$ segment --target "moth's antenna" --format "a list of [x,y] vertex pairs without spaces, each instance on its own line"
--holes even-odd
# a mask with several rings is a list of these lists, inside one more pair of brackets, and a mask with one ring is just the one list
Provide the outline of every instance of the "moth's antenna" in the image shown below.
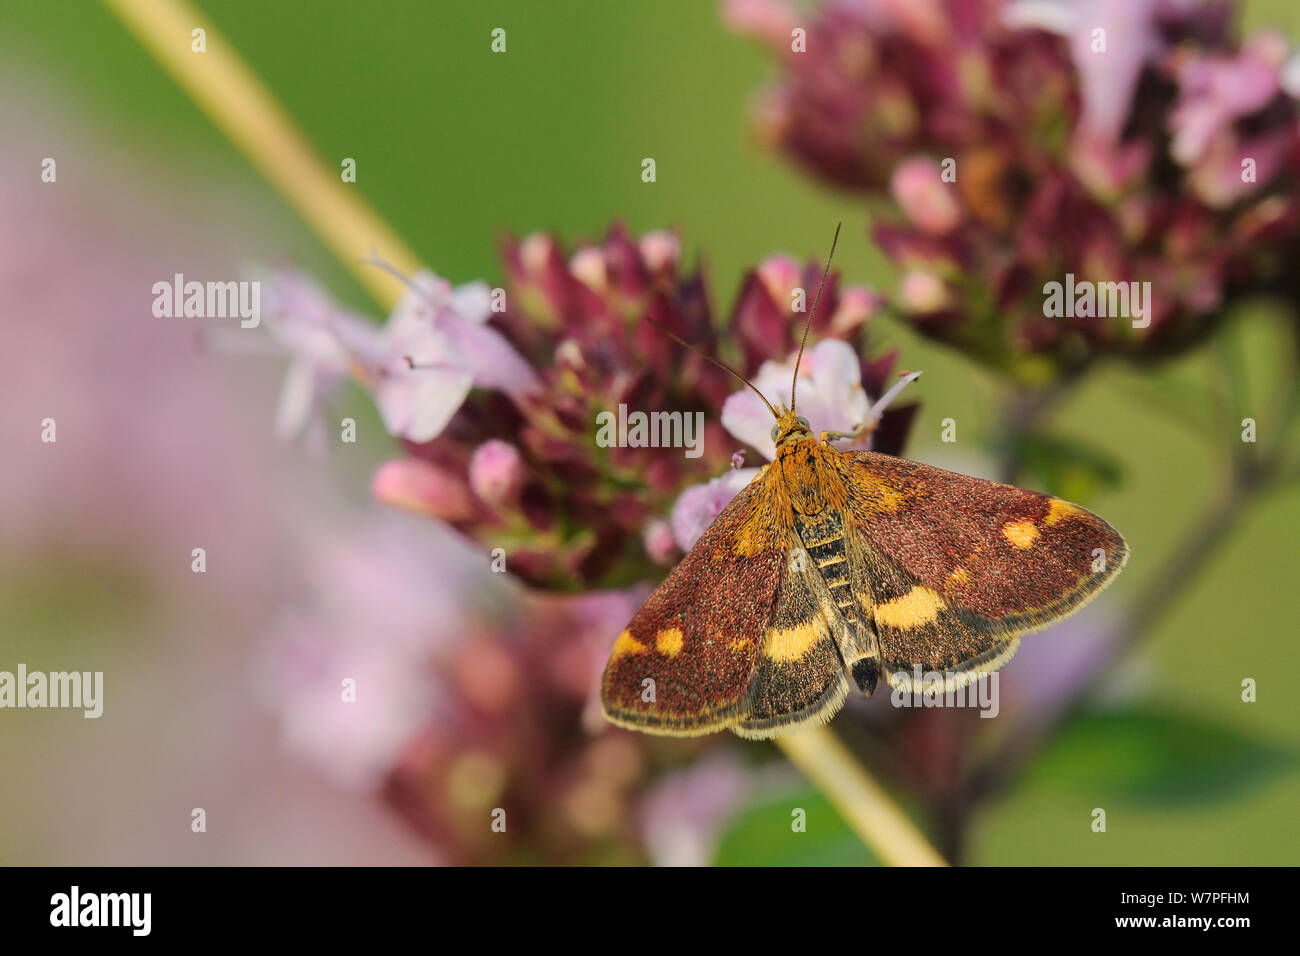
[[779,416],[771,404],[760,391],[741,374],[724,363],[706,354],[683,339],[654,319],[647,315],[643,318],[650,324],[679,344],[709,362],[731,374],[755,392],[775,418],[779,420]]
[[792,384],[790,409],[792,413],[795,409],[795,396],[798,372],[808,335],[831,265],[842,223],[837,223],[831,247],[817,292],[805,326],[797,359]]

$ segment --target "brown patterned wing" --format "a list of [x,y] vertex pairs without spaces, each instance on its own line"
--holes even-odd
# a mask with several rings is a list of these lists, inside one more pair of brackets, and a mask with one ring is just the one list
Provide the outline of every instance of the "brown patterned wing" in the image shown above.
[[747,710],[733,732],[748,738],[768,738],[809,725],[827,723],[840,709],[850,688],[843,652],[852,642],[849,623],[841,616],[826,586],[801,548],[788,554],[774,613],[764,639],[748,695]]
[[876,453],[854,452],[845,473],[850,486],[850,522],[863,555],[870,593],[867,597],[880,641],[883,669],[894,674],[920,670],[953,673],[950,685],[996,669],[1009,660],[1016,647],[1016,637],[1070,615],[1109,583],[1127,561],[1128,549],[1122,536],[1096,515],[1061,499]]
[[728,504],[697,542],[650,597],[615,642],[602,679],[601,698],[605,716],[616,725],[651,733],[686,736],[710,733],[736,724],[748,710],[748,693],[777,600],[786,550],[773,541],[771,547],[749,554],[737,554],[738,535],[743,524],[753,518],[763,524],[764,516],[754,512],[767,506],[761,473]]

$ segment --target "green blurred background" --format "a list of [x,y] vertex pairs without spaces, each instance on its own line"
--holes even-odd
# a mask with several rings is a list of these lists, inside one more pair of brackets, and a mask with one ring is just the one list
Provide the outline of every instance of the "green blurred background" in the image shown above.
[[[652,3],[382,3],[212,0],[198,4],[274,92],[330,164],[351,156],[358,162],[358,189],[434,269],[453,280],[501,279],[495,244],[505,233],[550,229],[569,239],[599,236],[615,218],[638,230],[680,228],[690,257],[705,249],[719,309],[725,313],[744,267],[774,252],[821,258],[836,220],[846,223],[836,264],[847,278],[891,290],[893,278],[867,240],[863,202],[819,188],[752,141],[747,107],[770,68],[765,53],[722,29],[714,4],[692,0]],[[1293,490],[1259,502],[1140,649],[1133,670],[1149,698],[1290,754],[1300,745],[1300,710],[1294,698],[1300,589],[1295,586],[1300,497]],[[286,258],[315,272],[343,299],[375,311],[358,286],[103,7],[86,0],[5,4],[0,11],[0,50],[7,78],[26,76],[69,100],[105,139],[127,143],[144,176],[179,180],[245,201]],[[1135,798],[1111,807],[1108,839],[1089,832],[1089,761],[1098,748],[1077,747],[1068,774],[1032,773],[977,821],[969,862],[985,864],[1289,864],[1299,859],[1300,775],[1288,770],[1229,796],[1181,801]],[[1114,365],[1093,376],[1054,417],[1058,433],[1084,437],[1124,463],[1123,486],[1088,503],[1127,535],[1134,555],[1116,587],[1120,599],[1137,594],[1219,481],[1224,463],[1134,387],[1140,372]],[[927,371],[915,394],[924,402],[908,454],[932,461],[943,417],[957,417],[961,441],[979,443],[997,412],[998,388],[983,370],[883,319],[876,342],[902,348],[902,366]],[[1261,311],[1236,317],[1227,332],[1245,353],[1259,408],[1243,408],[1265,434],[1278,318]],[[1300,6],[1281,0],[1247,3],[1246,25],[1278,25],[1300,39]],[[1204,348],[1161,374],[1194,381],[1210,374]],[[0,640],[39,639],[42,621],[6,618]],[[489,52],[490,30],[507,29],[508,54]],[[1259,702],[1241,703],[1240,680],[1258,680]],[[639,163],[656,159],[658,182],[642,184]],[[0,739],[17,725],[0,719]],[[59,174],[74,176],[74,159]]]

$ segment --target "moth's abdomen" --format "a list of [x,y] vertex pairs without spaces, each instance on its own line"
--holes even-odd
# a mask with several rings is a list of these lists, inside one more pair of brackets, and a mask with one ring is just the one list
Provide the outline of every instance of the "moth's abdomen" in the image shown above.
[[852,587],[847,548],[842,519],[838,511],[829,508],[814,516],[795,514],[795,525],[804,547],[827,587],[836,606],[845,619],[854,624],[861,623],[861,608]]

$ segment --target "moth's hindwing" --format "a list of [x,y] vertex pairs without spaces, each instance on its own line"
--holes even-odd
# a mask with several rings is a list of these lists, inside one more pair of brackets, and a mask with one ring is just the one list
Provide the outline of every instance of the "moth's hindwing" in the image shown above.
[[602,679],[601,699],[606,718],[618,725],[651,733],[686,736],[705,734],[734,725],[747,713],[749,690],[777,600],[786,551],[775,542],[756,553],[741,553],[736,544],[742,525],[751,518],[764,522],[753,510],[767,507],[762,473],[733,499],[633,618],[615,642]]
[[843,629],[847,626],[835,608],[832,596],[795,541],[795,548],[788,553],[773,617],[768,626],[748,695],[748,710],[738,725],[732,728],[741,737],[766,738],[788,731],[801,724],[826,724],[840,709],[849,689],[841,647],[846,638]]
[[913,670],[947,673],[949,687],[1001,667],[1015,652],[1018,636],[1066,617],[1106,586],[1125,564],[1129,550],[1122,536],[1096,515],[1060,499],[871,452],[856,452],[846,473],[850,488],[850,521],[864,557],[874,627],[880,641],[883,669],[903,682]]

